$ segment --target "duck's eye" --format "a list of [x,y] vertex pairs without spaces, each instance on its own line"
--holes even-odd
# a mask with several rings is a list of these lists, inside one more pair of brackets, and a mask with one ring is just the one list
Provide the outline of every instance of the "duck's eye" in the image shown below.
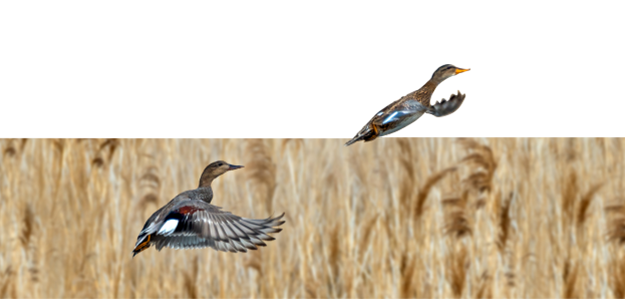
[[216,165],[219,167],[223,165],[224,164],[220,162]]

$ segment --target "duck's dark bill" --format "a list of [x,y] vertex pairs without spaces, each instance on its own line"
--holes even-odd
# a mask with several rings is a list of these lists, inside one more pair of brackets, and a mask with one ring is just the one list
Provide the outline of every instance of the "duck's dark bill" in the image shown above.
[[244,166],[238,165],[233,165],[229,164],[229,169],[227,170],[233,170],[241,168],[245,167]]
[[469,83],[469,70],[461,69],[456,69],[456,82]]

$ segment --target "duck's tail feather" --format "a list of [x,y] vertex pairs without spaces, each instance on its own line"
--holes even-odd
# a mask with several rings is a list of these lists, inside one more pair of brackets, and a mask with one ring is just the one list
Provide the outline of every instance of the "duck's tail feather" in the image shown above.
[[361,136],[355,136],[355,137],[346,143],[345,142],[345,146],[349,146],[363,139],[363,137]]
[[371,141],[377,138],[379,136],[378,135],[375,130],[371,129],[372,128],[368,125],[367,125],[352,139],[346,143],[345,142],[345,146],[348,146],[354,143],[362,140],[366,142]]

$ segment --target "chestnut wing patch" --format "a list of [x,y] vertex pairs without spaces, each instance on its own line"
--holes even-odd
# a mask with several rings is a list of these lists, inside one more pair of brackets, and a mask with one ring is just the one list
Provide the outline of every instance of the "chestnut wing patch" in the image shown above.
[[201,210],[201,208],[194,206],[183,206],[177,209],[178,214],[179,213],[185,215],[191,215],[200,210]]

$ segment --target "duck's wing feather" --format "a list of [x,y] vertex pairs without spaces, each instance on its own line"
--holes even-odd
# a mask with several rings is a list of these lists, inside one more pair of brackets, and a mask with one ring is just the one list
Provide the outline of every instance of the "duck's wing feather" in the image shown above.
[[254,250],[259,246],[267,246],[264,242],[274,240],[269,234],[279,232],[283,229],[276,228],[284,223],[282,219],[284,213],[276,218],[256,219],[244,218],[222,210],[218,207],[200,200],[185,200],[175,204],[167,215],[152,240],[158,250],[167,247],[178,249],[209,247],[222,251],[239,252],[245,252],[249,249]]
[[442,100],[439,104],[438,100],[435,105],[429,107],[426,112],[438,117],[448,115],[456,111],[462,104],[465,98],[466,94],[461,94],[459,90],[457,94],[452,94],[449,100],[442,99]]

